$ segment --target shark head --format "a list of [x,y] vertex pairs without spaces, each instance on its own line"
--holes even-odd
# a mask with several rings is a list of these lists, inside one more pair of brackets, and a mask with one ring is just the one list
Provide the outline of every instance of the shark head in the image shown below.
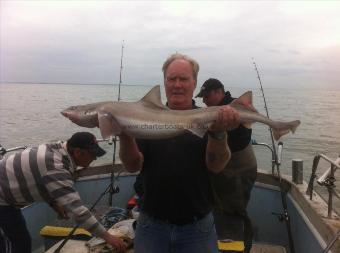
[[72,106],[62,111],[61,114],[69,119],[74,123],[80,126],[90,128],[98,127],[98,103],[95,104],[81,105],[76,106]]

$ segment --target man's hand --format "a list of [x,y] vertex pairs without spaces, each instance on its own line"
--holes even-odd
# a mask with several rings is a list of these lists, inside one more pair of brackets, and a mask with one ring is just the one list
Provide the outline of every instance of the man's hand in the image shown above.
[[54,202],[55,203],[51,203],[50,205],[53,209],[58,215],[58,218],[61,219],[69,219],[69,216],[68,216],[66,211],[65,211],[64,207],[61,206]]
[[209,130],[212,131],[220,132],[234,129],[238,127],[240,123],[240,119],[239,114],[237,111],[228,105],[224,105],[226,106],[223,106],[219,109],[217,118],[215,122],[210,126]]
[[108,232],[106,231],[102,236],[102,237],[105,241],[116,249],[118,253],[122,253],[126,252],[126,247],[123,241],[117,237],[112,235]]

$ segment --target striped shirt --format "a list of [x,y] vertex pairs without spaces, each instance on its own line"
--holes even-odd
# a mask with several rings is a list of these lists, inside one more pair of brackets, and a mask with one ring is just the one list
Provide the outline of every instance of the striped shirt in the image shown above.
[[65,211],[80,225],[96,236],[101,236],[106,230],[83,204],[78,193],[74,188],[74,183],[72,175],[76,167],[66,148],[66,142],[59,142],[52,144],[44,144],[37,147],[25,149],[24,151],[16,153],[6,157],[0,161],[0,205],[24,206],[35,202],[44,201],[48,203],[55,203],[60,206],[64,207]]

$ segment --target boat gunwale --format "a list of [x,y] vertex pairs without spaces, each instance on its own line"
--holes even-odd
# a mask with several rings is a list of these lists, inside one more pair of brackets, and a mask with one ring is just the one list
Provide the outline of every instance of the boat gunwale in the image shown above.
[[[309,195],[306,194],[307,187],[307,183],[297,184],[293,183],[290,176],[283,175],[281,182],[283,186],[283,189],[287,190],[287,195],[298,212],[299,214],[309,227],[311,226],[315,229],[310,229],[322,247],[326,246],[334,237],[340,227],[340,219],[338,214],[333,210],[332,220],[327,217],[327,211],[328,207],[326,202],[317,192],[313,191],[313,200],[309,200]],[[101,179],[110,177],[112,172],[117,176],[119,173],[119,177],[134,176],[138,175],[139,172],[130,173],[125,171],[123,166],[120,162],[116,164],[106,164],[95,166],[80,170],[75,173],[75,177],[76,181],[83,181]],[[255,184],[256,187],[268,189],[276,191],[280,191],[280,185],[278,177],[263,170],[258,170],[257,177]],[[340,242],[339,240],[332,246],[333,252],[338,252],[333,249],[340,249]],[[23,209],[35,204],[33,204],[23,207]]]
[[[292,203],[303,219],[307,219],[306,224],[312,225],[319,235],[324,242],[320,246],[326,246],[334,237],[340,228],[340,217],[333,208],[333,210],[331,219],[327,217],[328,213],[328,206],[325,200],[317,192],[313,191],[313,200],[310,200],[309,195],[306,193],[308,185],[304,180],[302,184],[296,184],[292,181],[292,177],[287,175],[283,175],[282,180],[283,188],[287,190],[287,195],[292,201]],[[279,178],[262,170],[258,170],[258,174],[255,186],[273,190],[280,191],[279,182]],[[337,240],[332,248],[340,250],[340,241]],[[322,241],[318,240],[319,244]]]

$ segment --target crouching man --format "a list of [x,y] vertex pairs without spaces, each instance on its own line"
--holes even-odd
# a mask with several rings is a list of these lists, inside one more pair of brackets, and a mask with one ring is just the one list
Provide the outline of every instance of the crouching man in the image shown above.
[[102,238],[109,244],[115,247],[120,252],[125,252],[125,247],[122,241],[118,238],[108,233],[106,230],[83,204],[78,193],[74,187],[73,174],[77,166],[88,167],[90,163],[106,153],[97,143],[95,136],[87,132],[77,132],[66,142],[59,142],[51,144],[42,144],[37,147],[29,148],[17,153],[8,156],[0,161],[0,252],[9,253],[31,253],[31,239],[23,216],[19,208],[35,202],[44,201],[48,203],[62,216],[69,216],[73,217],[76,223],[81,225],[94,235]]

